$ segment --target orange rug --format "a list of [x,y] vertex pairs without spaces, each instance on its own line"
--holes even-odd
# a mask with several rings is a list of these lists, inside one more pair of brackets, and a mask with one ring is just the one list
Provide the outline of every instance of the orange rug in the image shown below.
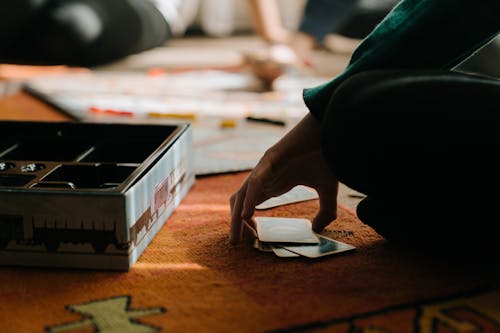
[[[491,261],[489,268],[476,262],[443,260],[440,256],[397,250],[388,245],[375,231],[360,222],[352,212],[341,207],[338,219],[325,234],[357,246],[354,252],[312,260],[304,258],[281,258],[255,250],[248,242],[234,247],[228,243],[229,217],[229,195],[239,187],[247,172],[196,179],[195,185],[130,272],[106,272],[62,269],[0,268],[0,332],[190,332],[299,332],[303,331],[377,333],[444,332],[500,332],[500,294],[494,269],[499,263]],[[318,206],[317,200],[267,210],[262,215],[312,218]]]

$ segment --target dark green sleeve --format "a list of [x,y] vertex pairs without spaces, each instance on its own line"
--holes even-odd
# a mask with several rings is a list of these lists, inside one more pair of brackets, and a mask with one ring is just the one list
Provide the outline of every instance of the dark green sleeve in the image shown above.
[[354,52],[348,65],[343,72],[325,84],[313,88],[303,89],[304,100],[311,113],[317,118],[321,120],[332,95],[336,88],[346,79],[358,72],[374,69],[401,69],[405,68],[446,69],[451,69],[498,34],[500,30],[500,0],[402,0],[393,9],[363,41]]

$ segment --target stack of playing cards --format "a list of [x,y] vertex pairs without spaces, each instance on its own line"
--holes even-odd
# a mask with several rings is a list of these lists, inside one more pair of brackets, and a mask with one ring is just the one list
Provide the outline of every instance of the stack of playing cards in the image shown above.
[[254,247],[261,251],[268,252],[273,252],[280,257],[296,257],[303,256],[311,258],[315,258],[347,251],[354,250],[354,246],[331,239],[319,234],[313,233],[310,220],[298,218],[268,217],[255,217],[257,238],[254,242]]

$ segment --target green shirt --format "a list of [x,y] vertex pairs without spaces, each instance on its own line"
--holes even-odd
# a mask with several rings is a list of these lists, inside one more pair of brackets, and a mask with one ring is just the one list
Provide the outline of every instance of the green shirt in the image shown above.
[[356,73],[368,70],[379,69],[451,69],[464,60],[493,38],[500,33],[500,0],[402,0],[393,9],[363,41],[354,52],[348,65],[341,73],[330,81],[322,85],[304,90],[304,100],[311,113],[317,118],[321,120],[334,91],[342,82]]

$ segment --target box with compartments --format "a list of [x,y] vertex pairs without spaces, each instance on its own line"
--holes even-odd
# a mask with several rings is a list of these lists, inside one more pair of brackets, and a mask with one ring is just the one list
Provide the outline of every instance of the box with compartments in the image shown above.
[[187,193],[195,181],[193,166],[192,126],[188,123],[158,124],[134,124],[0,121],[0,265],[33,266],[81,268],[126,271],[130,269]]

